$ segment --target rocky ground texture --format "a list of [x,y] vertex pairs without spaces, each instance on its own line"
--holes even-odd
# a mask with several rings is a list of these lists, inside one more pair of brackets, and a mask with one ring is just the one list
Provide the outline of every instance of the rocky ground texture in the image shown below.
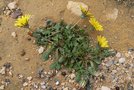
[[95,90],[134,90],[134,49],[129,49],[128,52],[122,52],[124,53],[117,52],[116,56],[112,57],[105,58],[105,59],[102,63],[99,68],[99,71],[96,73],[96,77],[93,79],[95,80],[94,85]]

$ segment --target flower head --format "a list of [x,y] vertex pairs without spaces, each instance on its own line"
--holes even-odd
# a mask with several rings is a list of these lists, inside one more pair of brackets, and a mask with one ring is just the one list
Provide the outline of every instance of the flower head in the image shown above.
[[25,15],[23,16],[22,16],[16,20],[15,25],[15,26],[20,27],[24,27],[28,25],[28,22],[30,18],[30,15]]
[[82,18],[89,17],[93,17],[93,15],[88,11],[89,10],[83,7],[82,6],[81,4],[80,7],[82,14]]
[[97,36],[97,39],[99,44],[102,48],[106,48],[109,47],[107,39],[103,36]]
[[102,25],[94,18],[90,18],[89,23],[90,21],[91,25],[95,28],[95,30],[99,31],[103,31],[104,30]]

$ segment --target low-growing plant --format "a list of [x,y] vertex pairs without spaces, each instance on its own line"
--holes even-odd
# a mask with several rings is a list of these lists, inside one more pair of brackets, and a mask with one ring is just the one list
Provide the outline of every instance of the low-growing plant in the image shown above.
[[[36,43],[39,45],[48,47],[46,51],[44,52],[42,56],[43,56],[44,60],[48,60],[49,59],[49,55],[51,55],[53,54],[55,58],[54,62],[51,64],[50,68],[60,70],[58,69],[66,68],[70,69],[75,70],[76,74],[76,81],[80,82],[82,86],[85,86],[86,82],[91,75],[94,75],[98,68],[98,66],[104,58],[110,55],[108,48],[102,48],[101,45],[104,46],[106,46],[107,42],[105,38],[100,36],[99,37],[100,42],[99,42],[95,47],[92,41],[90,36],[84,30],[77,26],[76,26],[72,28],[73,25],[70,25],[66,24],[62,21],[59,23],[54,23],[49,20],[48,22],[47,20],[47,26],[38,28],[33,32],[33,37],[37,38],[36,39]],[[104,44],[103,42],[104,40]]]

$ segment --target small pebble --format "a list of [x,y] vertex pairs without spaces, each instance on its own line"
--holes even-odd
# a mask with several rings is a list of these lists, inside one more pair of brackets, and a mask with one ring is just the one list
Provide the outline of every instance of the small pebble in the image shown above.
[[46,89],[46,83],[44,82],[39,83],[41,84],[41,88],[44,89]]
[[70,80],[71,78],[72,80],[76,77],[75,74],[71,74],[70,76]]
[[26,78],[29,80],[30,82],[33,78],[30,76]]
[[55,84],[58,86],[60,83],[61,82],[57,80]]
[[120,64],[122,64],[126,61],[125,58],[120,58],[119,61]]
[[7,9],[6,14],[8,17],[11,13],[11,11],[9,10],[8,11]]
[[2,67],[1,71],[0,69],[0,74],[4,75],[6,72],[6,68],[4,67]]
[[29,85],[27,84],[29,83],[25,82],[23,83],[23,87],[25,87]]
[[85,28],[87,28],[87,25],[82,26]]
[[115,61],[111,60],[107,62],[106,61],[106,66],[109,67],[115,63],[113,62]]
[[13,10],[17,8],[17,2],[13,1],[15,2],[12,2],[8,4],[8,8],[11,10]]
[[16,38],[17,36],[16,32],[12,32],[11,35],[13,38]]
[[11,63],[8,62],[3,65],[6,69],[10,69],[11,67]]
[[17,19],[18,17],[22,15],[22,13],[20,9],[19,9],[15,11],[11,14],[11,16],[13,19]]
[[61,72],[62,77],[63,76],[66,76],[66,72],[62,71],[64,72]]
[[41,54],[44,52],[44,47],[41,46],[38,50],[38,53]]
[[102,85],[101,90],[111,90],[111,89],[105,86],[103,86]]
[[36,87],[36,90],[39,86],[38,83],[34,83],[33,85],[35,89]]
[[10,69],[9,74],[9,75],[13,77],[13,74]]
[[4,85],[0,85],[0,90],[4,90],[5,86]]
[[44,74],[43,72],[45,70],[41,67],[40,66],[37,70],[37,77],[42,78],[44,77],[43,73]]
[[5,79],[5,82],[6,86],[11,83],[10,79]]
[[23,56],[25,56],[26,53],[24,49],[22,50],[20,55]]
[[30,58],[25,58],[25,61],[30,61]]
[[120,58],[121,57],[121,53],[118,52],[116,55],[117,58]]
[[23,76],[24,75],[20,74],[18,75],[19,79],[23,78]]

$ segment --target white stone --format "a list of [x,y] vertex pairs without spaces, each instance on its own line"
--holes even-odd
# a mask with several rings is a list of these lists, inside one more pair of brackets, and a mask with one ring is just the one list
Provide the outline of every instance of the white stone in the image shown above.
[[29,80],[30,82],[33,78],[30,76],[26,78]]
[[121,57],[121,53],[118,52],[116,55],[117,58],[120,58]]
[[76,77],[75,74],[71,74],[70,77],[70,79],[74,79]]
[[1,85],[0,88],[0,90],[4,90],[5,86],[3,85]]
[[105,86],[103,86],[102,85],[101,90],[111,90],[111,89]]
[[16,32],[12,32],[11,35],[13,38],[16,38],[17,36]]
[[88,10],[88,6],[85,4],[81,2],[68,1],[67,8],[69,10],[74,14],[78,16],[81,16],[82,14],[80,7],[80,5],[84,8]]
[[58,85],[61,83],[58,81],[57,80],[55,84]]
[[17,2],[14,1],[14,2],[9,3],[8,6],[9,9],[12,10],[17,8]]
[[46,89],[46,85],[41,85],[41,87],[43,90]]
[[44,52],[44,47],[41,46],[38,50],[38,53],[41,54]]
[[125,58],[120,58],[119,61],[120,64],[123,64],[125,62]]
[[7,16],[11,14],[11,11],[9,9],[6,13]]
[[4,75],[6,72],[5,70],[7,69],[4,67],[2,67],[1,71],[0,69],[0,74]]
[[19,79],[23,78],[23,75],[21,74],[17,75],[19,76]]
[[23,84],[24,87],[28,86],[28,84],[29,83],[25,82]]

